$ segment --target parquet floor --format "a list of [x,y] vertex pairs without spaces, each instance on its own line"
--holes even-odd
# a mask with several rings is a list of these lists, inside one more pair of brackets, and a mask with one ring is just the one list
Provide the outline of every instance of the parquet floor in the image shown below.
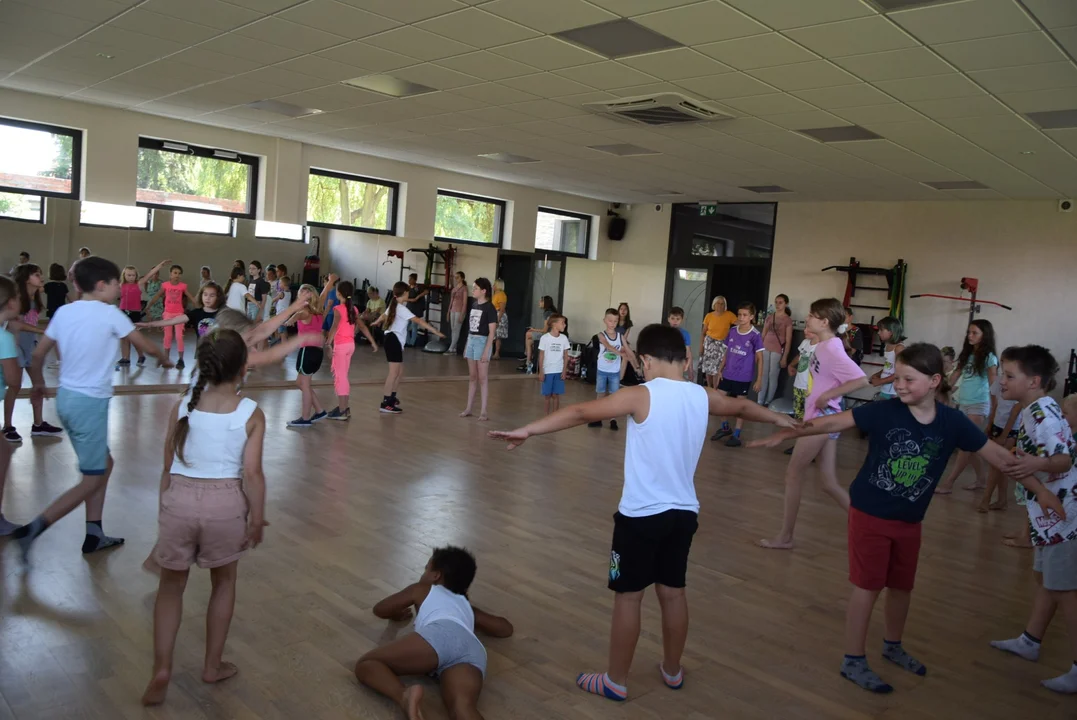
[[[516,636],[487,642],[491,667],[480,706],[487,718],[512,720],[897,719],[1063,720],[1077,717],[1077,701],[1042,690],[1037,681],[1063,671],[1070,661],[1061,618],[1050,631],[1039,666],[993,651],[986,641],[1019,633],[1029,607],[1032,552],[1001,547],[999,532],[1020,522],[1018,511],[976,515],[970,492],[935,500],[925,525],[925,541],[906,645],[929,666],[928,678],[915,678],[880,660],[881,614],[873,625],[869,645],[873,663],[898,690],[889,697],[872,697],[838,676],[847,583],[844,517],[813,484],[805,494],[796,552],[757,550],[753,542],[777,530],[785,456],[777,452],[706,446],[696,480],[703,508],[689,569],[690,632],[683,692],[665,690],[654,667],[660,656],[660,628],[655,599],[645,602],[644,629],[629,684],[630,701],[619,705],[585,694],[572,685],[578,671],[604,668],[611,597],[605,586],[612,518],[620,493],[624,433],[582,428],[531,441],[512,453],[485,437],[486,425],[456,418],[467,389],[462,381],[403,385],[403,416],[377,414],[378,387],[359,387],[353,393],[353,421],[298,431],[285,429],[284,420],[297,414],[300,395],[294,391],[255,391],[270,421],[265,451],[269,521],[266,543],[240,563],[239,597],[226,657],[240,665],[240,675],[217,687],[199,681],[208,575],[193,571],[177,653],[177,672],[166,706],[146,711],[138,703],[151,662],[151,610],[156,580],[139,569],[155,538],[157,481],[169,395],[122,396],[113,400],[110,438],[117,462],[105,514],[106,530],[127,537],[127,547],[85,560],[79,553],[84,518],[80,510],[57,524],[36,545],[30,572],[20,569],[14,546],[0,547],[0,719],[121,718],[315,720],[400,718],[395,708],[357,685],[351,671],[357,656],[408,628],[380,622],[369,611],[378,598],[416,579],[433,546],[452,542],[472,548],[480,563],[473,602],[514,621]],[[74,452],[65,440],[38,439],[16,448],[3,511],[14,520],[28,519],[75,479]],[[537,381],[494,382],[491,427],[515,426],[542,412]],[[841,476],[851,479],[864,453],[861,441],[847,437],[840,449]],[[427,718],[446,718],[435,691],[426,701]],[[592,388],[571,382],[567,401],[588,399]],[[16,421],[28,425],[29,406],[20,400]]]

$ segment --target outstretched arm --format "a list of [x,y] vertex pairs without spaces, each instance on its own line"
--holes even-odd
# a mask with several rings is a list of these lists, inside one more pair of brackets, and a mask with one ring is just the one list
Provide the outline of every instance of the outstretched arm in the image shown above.
[[[748,443],[748,447],[775,447],[790,439],[808,435],[818,435],[836,433],[851,429],[856,426],[852,411],[846,411],[838,414],[818,417],[800,426],[788,427],[767,437]],[[752,403],[739,397],[737,400]]]
[[241,334],[248,345],[253,345],[265,340],[269,337],[307,305],[306,301],[299,297],[286,310],[265,320],[252,329]]
[[444,334],[439,331],[422,318],[416,315],[411,318],[411,322],[415,322],[421,327],[431,333],[441,338],[445,338]]
[[171,262],[171,259],[164,259],[138,280],[138,284],[144,289],[148,279],[161,270],[167,264]]
[[186,324],[189,320],[189,317],[185,314],[184,314],[168,319],[164,319],[156,321],[135,323],[136,328],[154,328],[167,327]]
[[595,400],[569,406],[516,430],[508,431],[492,431],[487,434],[492,438],[506,440],[510,450],[522,444],[530,437],[556,432],[599,420],[626,415],[634,415],[645,413],[649,408],[650,398],[648,390],[641,386],[621,388],[617,393]]
[[500,638],[506,638],[512,636],[514,629],[510,621],[503,617],[490,614],[472,605],[475,622],[475,629],[489,636]]

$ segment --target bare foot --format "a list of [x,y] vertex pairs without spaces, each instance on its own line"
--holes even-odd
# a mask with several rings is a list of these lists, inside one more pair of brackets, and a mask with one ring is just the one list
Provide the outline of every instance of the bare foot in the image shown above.
[[1018,537],[1018,532],[1016,531],[1011,531],[1013,532],[1008,532],[1003,534],[1002,537],[1005,539],[1013,539]]
[[464,418],[472,416],[472,414],[470,410],[465,410],[459,414],[459,417]]
[[985,485],[979,485],[974,483],[969,485],[963,486],[963,489],[967,491],[982,491],[985,489]]
[[202,680],[207,683],[217,683],[228,679],[237,674],[238,668],[232,663],[222,661],[217,669],[212,669],[206,668],[203,673]]
[[979,513],[985,514],[989,512],[988,506],[982,504],[978,506],[977,505],[976,511]]
[[1030,541],[1013,538],[1005,538],[1003,541],[1003,545],[1010,547],[1021,548],[1031,548],[1033,547]]
[[160,670],[154,674],[143,695],[141,701],[143,705],[147,706],[158,705],[164,702],[170,680],[170,671],[166,670]]
[[784,550],[789,549],[793,549],[794,545],[791,539],[787,541],[779,538],[772,540],[761,540],[757,543],[760,547],[768,549],[780,549]]
[[934,495],[949,495],[953,493],[952,487],[948,488],[944,488],[940,486],[936,488]]
[[1006,503],[995,502],[990,504],[989,508],[993,511],[1006,511],[1008,508],[1008,504]]
[[487,414],[483,413],[479,415],[478,421],[482,422],[486,422],[490,420]]
[[413,685],[405,689],[404,695],[405,709],[407,714],[408,720],[424,720],[420,707],[423,694],[423,688],[419,685]]

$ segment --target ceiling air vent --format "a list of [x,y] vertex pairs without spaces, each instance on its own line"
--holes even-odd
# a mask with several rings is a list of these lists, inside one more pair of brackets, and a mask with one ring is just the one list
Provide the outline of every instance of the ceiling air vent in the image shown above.
[[730,119],[729,115],[707,108],[701,103],[675,93],[663,93],[650,96],[627,98],[610,102],[589,103],[584,106],[595,112],[614,115],[636,123],[655,126]]

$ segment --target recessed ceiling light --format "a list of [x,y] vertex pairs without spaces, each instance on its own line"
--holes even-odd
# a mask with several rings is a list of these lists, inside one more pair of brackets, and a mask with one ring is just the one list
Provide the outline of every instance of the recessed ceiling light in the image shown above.
[[110,59],[114,59],[114,56],[110,54],[102,53],[97,53],[96,56],[100,58],[112,60]]
[[631,144],[623,143],[619,144],[609,144],[605,145],[587,146],[591,149],[604,153],[623,157],[660,154],[659,152]]
[[276,100],[263,100],[261,101],[253,102],[246,105],[248,108],[287,116],[288,117],[297,118],[310,115],[321,114],[323,110],[302,107],[297,105]]
[[806,135],[822,143],[832,143],[883,139],[880,135],[856,125],[806,129],[796,130],[801,134]]
[[1067,109],[1065,110],[1034,112],[1026,113],[1026,116],[1044,130],[1077,128],[1077,109]]
[[1020,151],[1021,156],[1022,155],[1026,155],[1027,156],[1034,155],[1035,153],[1034,151],[1026,150],[1024,151]]
[[760,186],[740,186],[741,189],[759,194],[767,194],[790,193],[795,192],[793,191],[777,185],[762,185]]
[[436,92],[434,88],[400,79],[389,75],[383,74],[379,75],[371,75],[342,81],[342,84],[397,98],[409,97]]
[[681,43],[627,19],[621,19],[555,33],[555,36],[581,46],[610,58],[618,58],[654,52],[660,50],[682,47]]
[[924,185],[940,191],[965,190],[986,190],[990,188],[976,181],[951,181],[923,182]]
[[524,164],[541,162],[541,160],[505,152],[491,153],[477,155],[479,157],[508,164]]

